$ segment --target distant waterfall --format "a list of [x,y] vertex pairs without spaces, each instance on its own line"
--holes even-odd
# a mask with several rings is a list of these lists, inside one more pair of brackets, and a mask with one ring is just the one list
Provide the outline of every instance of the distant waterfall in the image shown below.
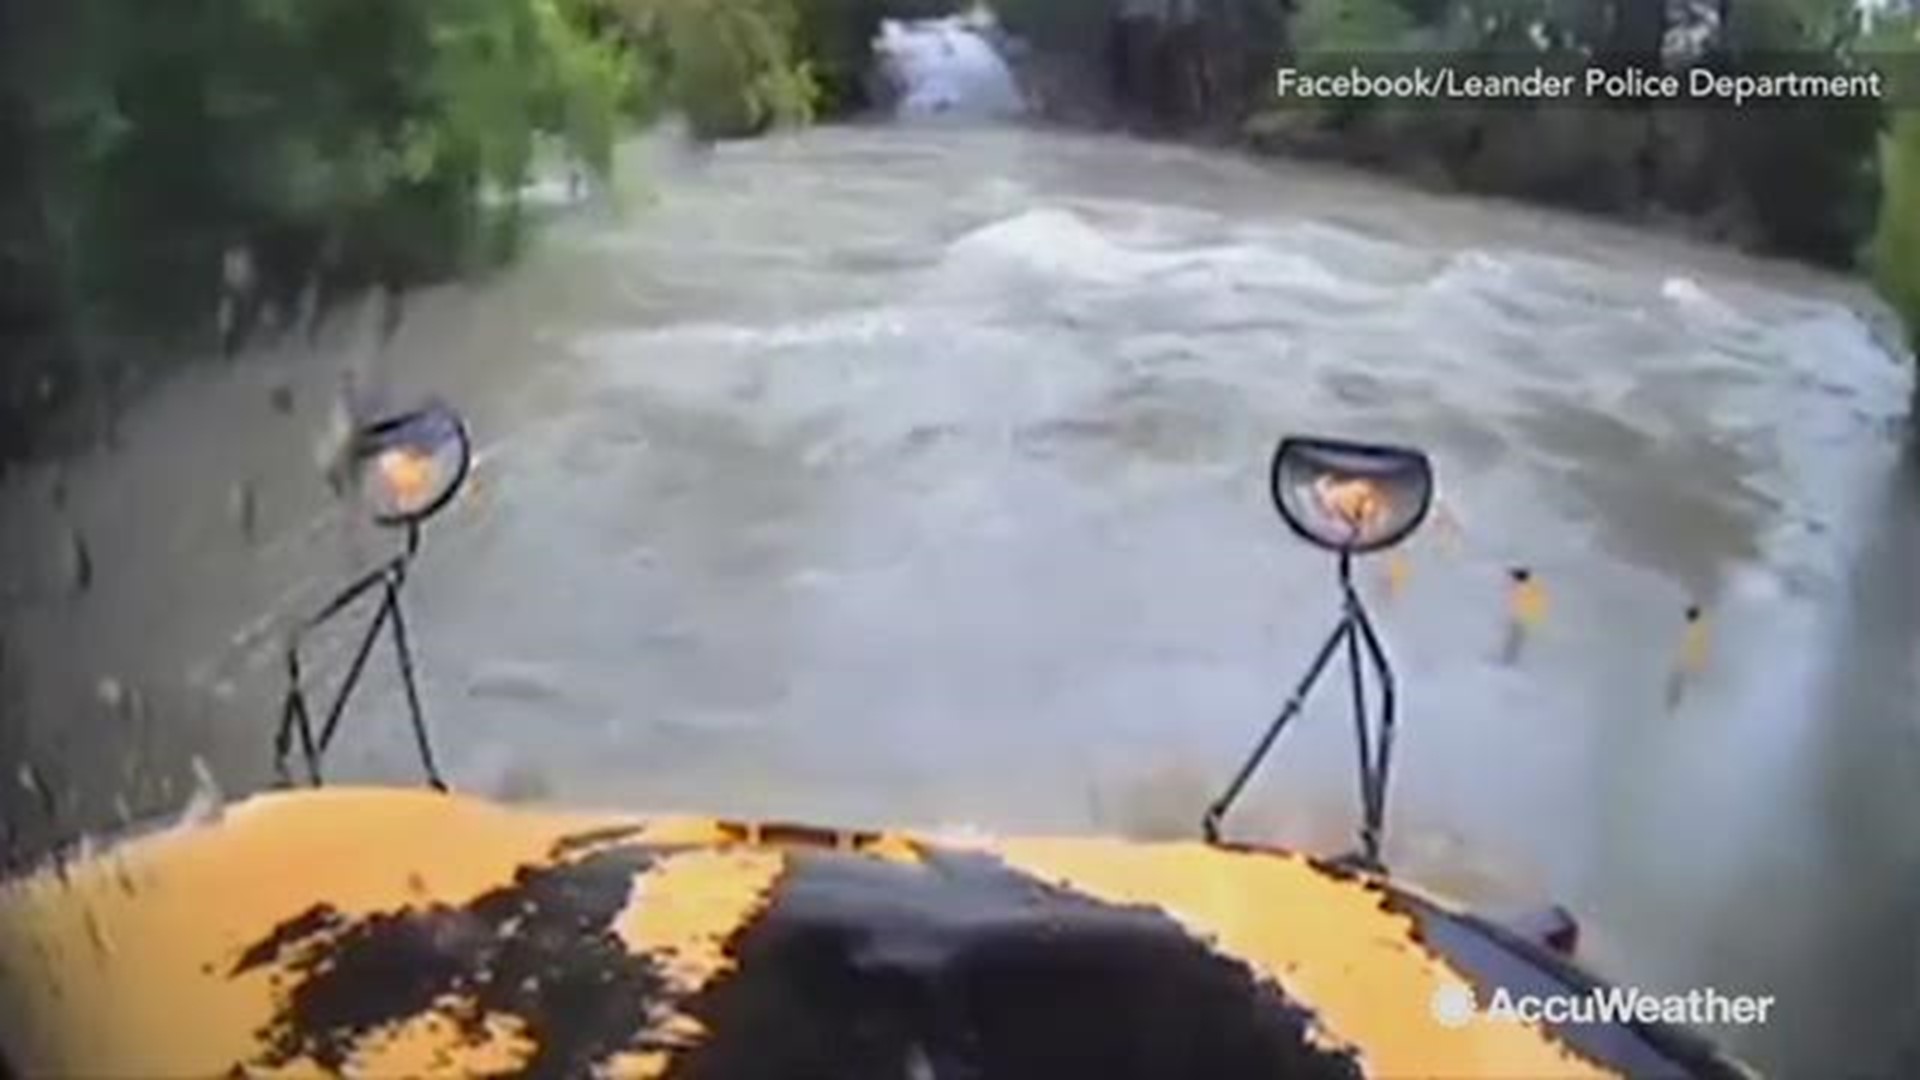
[[1025,103],[1012,74],[995,43],[1001,33],[991,12],[978,8],[966,15],[920,20],[884,20],[873,44],[881,75],[894,95],[896,116],[911,117],[950,115],[977,117],[1010,117],[1025,112]]

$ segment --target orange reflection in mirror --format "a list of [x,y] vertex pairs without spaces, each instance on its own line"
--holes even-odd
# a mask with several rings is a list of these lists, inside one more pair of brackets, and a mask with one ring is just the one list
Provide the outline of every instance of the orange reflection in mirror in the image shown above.
[[403,513],[413,512],[424,506],[433,496],[437,466],[431,457],[406,448],[391,448],[381,452],[376,459],[375,466],[382,485],[390,495],[395,506]]
[[1333,516],[1349,525],[1357,536],[1366,535],[1382,524],[1390,513],[1390,500],[1373,481],[1363,478],[1338,479],[1332,476],[1321,476],[1313,482],[1314,495],[1321,507]]

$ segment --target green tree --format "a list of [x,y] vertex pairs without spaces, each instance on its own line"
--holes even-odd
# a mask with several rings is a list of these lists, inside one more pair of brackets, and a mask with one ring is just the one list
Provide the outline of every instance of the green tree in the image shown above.
[[1920,111],[1904,110],[1897,113],[1880,145],[1881,193],[1879,216],[1871,251],[1871,263],[1875,279],[1883,295],[1905,321],[1911,346],[1920,353]]
[[799,53],[800,13],[793,0],[601,0],[615,14],[646,65],[658,71],[662,93],[649,112],[667,109],[685,116],[697,134],[711,139],[755,135],[771,127],[802,124],[812,120],[819,97],[810,62]]
[[172,0],[163,6],[130,0],[76,0],[61,23],[58,51],[40,74],[33,151],[44,166],[54,242],[73,271],[69,286],[110,323],[209,309],[222,252],[239,243],[252,247],[268,281],[300,274],[327,251],[342,272],[418,277],[451,270],[498,249],[511,238],[516,194],[530,172],[537,135],[549,131],[596,168],[608,166],[625,69],[610,46],[582,35],[551,0],[430,0],[398,5],[375,0]]
[[196,354],[214,330],[215,297],[233,284],[235,251],[246,251],[246,285],[263,301],[253,310],[285,312],[322,277],[343,288],[369,280],[412,281],[482,264],[511,250],[518,226],[517,198],[544,138],[598,169],[610,166],[617,116],[635,71],[616,41],[601,38],[572,16],[577,0],[231,0],[84,0],[16,6],[10,2],[0,46],[9,207],[0,227],[8,268],[28,279],[11,290],[1,345],[13,361],[1,418],[17,451],[30,422],[69,399],[121,386],[171,355]]
[[809,51],[831,47],[838,81],[855,80],[885,0],[165,0],[0,0],[0,192],[8,197],[0,222],[0,336],[10,364],[0,386],[0,424],[13,434],[63,400],[175,355],[198,354],[214,330],[216,301],[241,282],[263,310],[287,312],[320,293],[378,282],[400,285],[485,267],[513,253],[522,228],[518,196],[535,169],[558,153],[605,174],[623,124],[677,109],[705,136],[739,135],[810,119],[818,98]]
[[[1871,104],[1796,100],[1715,113],[1715,142],[1732,188],[1749,208],[1767,246],[1793,256],[1842,267],[1856,266],[1860,245],[1871,230],[1875,197],[1874,150],[1881,117]],[[1744,74],[1849,70],[1855,63],[1852,49],[1857,23],[1850,0],[1735,0],[1721,51],[1712,61],[1724,70]]]
[[818,92],[820,108],[831,113],[846,113],[865,107],[868,103],[866,80],[872,61],[872,43],[887,5],[885,0],[798,0],[796,51],[809,61]]

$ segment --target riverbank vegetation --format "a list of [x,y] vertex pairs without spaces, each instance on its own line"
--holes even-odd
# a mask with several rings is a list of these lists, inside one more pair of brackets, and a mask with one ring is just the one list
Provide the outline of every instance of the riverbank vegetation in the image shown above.
[[[1853,0],[1222,0],[1123,4],[1113,0],[1005,0],[1000,7],[1010,27],[1051,50],[1094,54],[1129,126],[1240,141],[1270,153],[1337,160],[1398,173],[1432,187],[1504,196],[1663,223],[1751,249],[1844,269],[1868,268],[1920,339],[1920,245],[1913,222],[1920,209],[1920,170],[1914,163],[1915,124],[1894,106],[1920,106],[1920,48],[1914,17],[1889,4],[1871,21]],[[1473,71],[1624,69],[1674,73],[1697,65],[1726,75],[1883,70],[1893,86],[1882,102],[1805,101],[1731,107],[1621,99],[1563,104],[1281,100],[1272,79],[1275,60],[1283,57],[1299,68],[1343,71],[1357,62],[1375,70],[1394,64]]]
[[397,289],[490,267],[513,254],[522,236],[522,189],[542,171],[568,176],[576,189],[608,176],[622,128],[677,113],[699,137],[737,137],[812,119],[820,109],[856,108],[881,0],[172,0],[72,0],[59,4],[0,0],[0,430],[0,460],[27,450],[48,418],[79,402],[107,409],[148,374],[189,357],[315,324],[333,300],[371,286]]
[[1920,112],[1908,111],[1896,117],[1880,145],[1882,192],[1878,225],[1872,248],[1872,263],[1876,280],[1889,303],[1906,318],[1910,347],[1920,356]]
[[[138,381],[175,361],[316,324],[335,299],[371,286],[394,289],[494,266],[517,250],[523,231],[522,190],[540,172],[569,176],[577,189],[609,176],[620,131],[673,114],[703,138],[742,137],[868,106],[873,40],[881,18],[944,14],[971,5],[942,0],[140,0],[0,1],[0,460],[26,449],[42,419],[79,400],[110,410]],[[1000,0],[1002,22],[1044,55],[1082,57],[1107,95],[1133,103],[1157,130],[1212,133],[1276,152],[1362,162],[1443,186],[1631,215],[1662,215],[1749,246],[1838,266],[1870,265],[1888,298],[1920,328],[1920,173],[1916,123],[1869,108],[1816,104],[1774,108],[1418,106],[1383,101],[1329,108],[1277,100],[1271,79],[1275,60],[1399,52],[1468,63],[1491,55],[1669,64],[1674,40],[1696,51],[1691,60],[1738,72],[1790,62],[1843,69],[1877,53],[1919,51],[1912,18],[1862,25],[1850,0],[1752,0],[1666,5],[1613,0],[1202,0],[1157,4],[1109,0]]]
[[[1391,102],[1333,109],[1276,100],[1255,111],[1249,125],[1257,140],[1296,151],[1362,158],[1458,187],[1608,212],[1682,216],[1710,234],[1754,248],[1839,267],[1854,266],[1875,219],[1875,146],[1883,120],[1878,102],[1798,100],[1734,106],[1628,96],[1528,104]],[[1303,0],[1295,42],[1298,54],[1343,66],[1355,58],[1400,54],[1416,62],[1480,71],[1533,66],[1576,73],[1592,67],[1657,75],[1701,68],[1731,76],[1859,70],[1866,45],[1898,40],[1883,31],[1870,35],[1847,0],[1732,0],[1724,5],[1631,5],[1603,0]]]

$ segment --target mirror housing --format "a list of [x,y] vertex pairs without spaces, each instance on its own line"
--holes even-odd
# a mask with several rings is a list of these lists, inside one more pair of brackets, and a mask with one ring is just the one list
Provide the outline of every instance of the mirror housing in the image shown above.
[[1295,533],[1315,546],[1347,556],[1369,554],[1395,546],[1416,531],[1431,509],[1435,481],[1430,461],[1423,452],[1409,448],[1312,437],[1287,437],[1278,445],[1271,465],[1270,488],[1276,511]]
[[368,424],[356,434],[353,463],[361,488],[371,501],[374,521],[389,527],[416,527],[439,512],[453,500],[471,472],[472,454],[470,438],[461,416],[444,402],[434,401],[413,410]]

